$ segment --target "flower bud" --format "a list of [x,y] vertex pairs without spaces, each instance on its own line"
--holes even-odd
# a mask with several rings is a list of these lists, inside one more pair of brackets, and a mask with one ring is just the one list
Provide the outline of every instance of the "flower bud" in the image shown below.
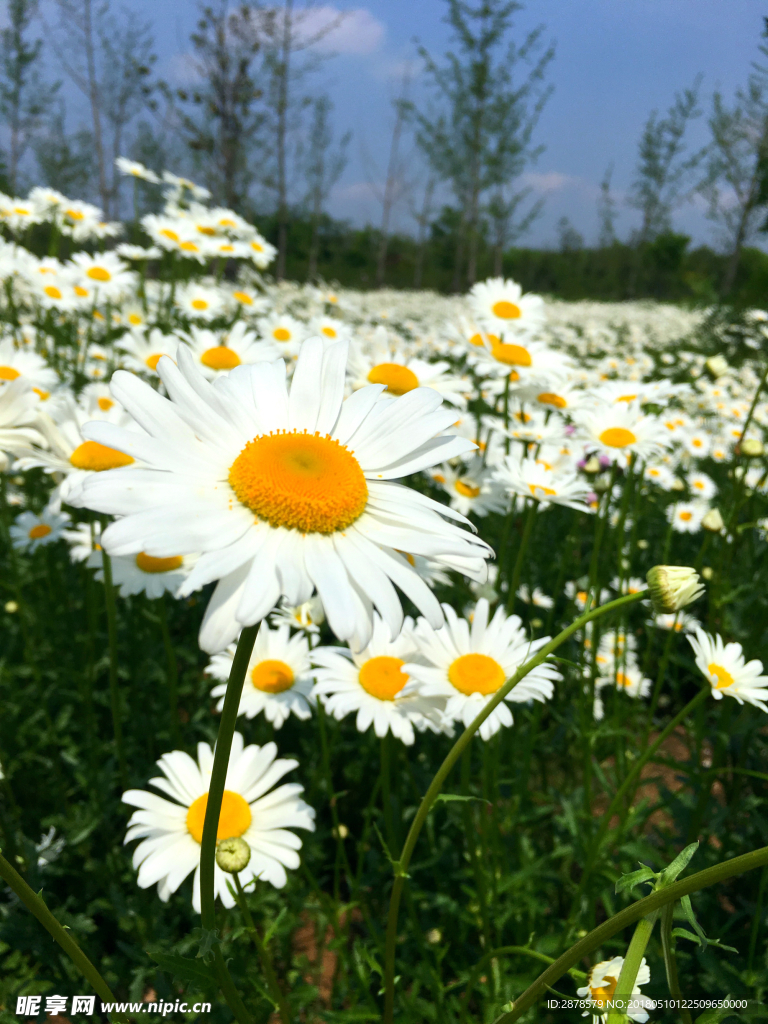
[[349,830],[347,826],[342,823],[340,823],[338,827],[338,831],[335,827],[332,831],[334,838],[345,840],[349,834]]
[[700,584],[698,574],[693,568],[678,566],[654,566],[646,575],[654,613],[659,614],[676,612],[696,600],[704,592],[704,586]]
[[233,837],[219,841],[216,850],[216,862],[221,869],[228,873],[235,874],[243,870],[249,863],[251,856],[251,849],[247,842],[240,837]]
[[764,444],[757,438],[748,437],[741,440],[738,445],[739,454],[748,457],[758,457],[764,455]]
[[592,474],[598,473],[602,467],[598,458],[593,454],[584,464],[582,468],[585,473]]
[[713,570],[710,566],[704,566],[702,569],[701,574],[704,579],[708,581],[712,579],[713,575],[714,575]]
[[710,532],[719,533],[724,529],[724,522],[718,507],[713,507],[704,515],[701,524],[704,529]]
[[726,373],[729,367],[727,361],[723,355],[718,354],[709,358],[704,362],[708,370],[715,379]]
[[17,612],[19,607],[18,602],[10,600],[5,603],[4,608],[7,614],[13,614]]
[[439,944],[442,940],[442,932],[437,928],[431,928],[426,934],[426,939],[428,943],[434,945]]

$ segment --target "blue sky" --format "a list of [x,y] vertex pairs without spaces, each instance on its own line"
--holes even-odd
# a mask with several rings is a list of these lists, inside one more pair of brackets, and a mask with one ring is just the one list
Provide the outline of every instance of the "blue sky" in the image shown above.
[[[566,214],[590,244],[597,235],[596,199],[600,180],[610,162],[614,164],[613,184],[621,213],[618,223],[619,235],[627,235],[638,216],[621,202],[631,182],[640,132],[652,108],[667,109],[676,91],[690,85],[698,73],[703,74],[702,97],[705,114],[691,129],[691,144],[702,144],[706,138],[706,114],[715,88],[730,96],[747,78],[751,61],[756,59],[763,14],[768,14],[768,6],[760,0],[531,0],[514,21],[519,38],[537,24],[545,24],[545,38],[556,42],[557,51],[547,77],[555,89],[538,126],[537,140],[547,148],[527,179],[537,193],[546,196],[545,212],[526,238],[532,244],[555,244],[557,219]],[[349,164],[331,199],[331,213],[358,222],[377,221],[381,212],[374,193],[383,180],[392,123],[391,103],[405,62],[416,58],[415,36],[436,56],[445,50],[450,33],[443,21],[446,6],[443,0],[370,0],[366,3],[319,0],[317,17],[329,17],[334,10],[347,11],[347,20],[328,43],[336,51],[315,78],[311,88],[329,93],[334,102],[337,131],[353,130]],[[198,8],[194,0],[128,0],[122,6],[154,23],[161,76],[182,81],[185,73],[184,57]],[[701,200],[675,213],[675,227],[692,235],[697,242],[713,239]],[[422,178],[412,141],[403,143],[417,201]],[[408,203],[405,199],[397,212],[398,224],[408,225]],[[424,93],[418,77],[413,87],[416,99]]]

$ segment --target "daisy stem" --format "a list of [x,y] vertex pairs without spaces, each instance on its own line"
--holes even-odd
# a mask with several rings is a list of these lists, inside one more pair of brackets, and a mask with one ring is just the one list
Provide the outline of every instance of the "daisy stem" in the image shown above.
[[[679,980],[675,952],[675,940],[672,935],[674,903],[668,903],[662,911],[661,936],[661,942],[669,992],[671,997],[680,1001],[678,1008],[683,1024],[693,1024],[690,1012],[682,1003],[682,993]],[[765,868],[762,874],[765,875]]]
[[509,614],[513,609],[525,556],[533,529],[537,512],[537,503],[532,500],[529,505],[526,514],[523,532],[508,589],[506,609]]
[[283,1024],[290,1024],[290,1011],[284,994],[281,989],[273,967],[271,956],[268,949],[264,943],[247,905],[246,897],[241,884],[238,873],[233,873],[236,889],[236,898],[258,953],[262,968],[275,1005],[278,1009],[280,1018]]
[[564,953],[514,1002],[513,1007],[496,1018],[493,1024],[512,1024],[526,1013],[548,989],[582,959],[601,947],[610,938],[641,919],[669,904],[673,904],[684,896],[719,883],[746,872],[768,864],[768,847],[763,847],[741,856],[727,860],[655,891],[624,909],[599,925]]
[[[218,731],[205,814],[200,856],[201,921],[204,932],[215,932],[215,860],[218,826],[232,744],[246,672],[259,628],[257,624],[243,629],[239,638],[228,682]],[[244,1007],[230,975],[218,944],[214,944],[214,969],[222,992],[236,1019],[242,1024],[251,1024],[251,1019]]]
[[127,788],[127,769],[123,738],[117,668],[117,647],[116,606],[110,557],[102,547],[102,560],[105,590],[105,600],[108,630],[110,695],[114,737],[117,755],[120,779],[123,789]]
[[676,633],[675,624],[676,626],[678,616],[676,615],[673,623],[668,632],[663,651],[648,713],[641,749],[646,747],[653,722],[653,718],[659,701],[661,688],[664,680],[668,661],[670,656],[672,643]]
[[609,1007],[608,1018],[609,1024],[622,1024],[629,1019],[625,1009],[631,999],[637,977],[643,958],[660,910],[656,909],[650,914],[640,920],[637,924],[628,948],[613,997],[613,1006]]
[[456,741],[433,778],[413,820],[398,861],[394,865],[394,881],[389,906],[386,937],[384,978],[385,1002],[383,1024],[392,1024],[394,1009],[394,977],[398,914],[400,901],[408,867],[421,830],[450,772],[483,723],[516,685],[535,668],[542,663],[573,634],[584,627],[587,622],[639,600],[644,596],[644,590],[634,594],[626,595],[604,605],[585,612],[547,644],[532,658],[523,664],[492,697]]
[[[637,761],[616,792],[602,818],[600,827],[588,855],[586,864],[571,910],[571,917],[578,905],[583,894],[603,841],[609,829],[611,819],[625,798],[630,805],[635,793],[635,784],[644,766],[653,756],[666,739],[711,692],[711,686],[701,689],[668,724],[653,743]],[[636,596],[642,596],[646,592],[642,591]]]
[[382,799],[385,827],[385,832],[390,852],[394,855],[396,842],[392,802],[391,785],[391,736],[389,729],[380,742],[380,764]]
[[[44,927],[72,961],[103,1001],[114,1003],[115,997],[97,969],[83,952],[72,937],[70,930],[61,925],[40,896],[36,894],[6,859],[0,853],[0,876],[33,915]],[[125,1019],[113,1014],[113,1020]]]
[[174,744],[178,745],[180,741],[178,706],[178,666],[175,651],[171,642],[168,624],[166,599],[164,593],[158,601],[160,622],[167,662],[168,678],[168,692],[171,736]]
[[325,711],[322,701],[317,700],[317,713],[320,735],[323,771],[337,845],[336,857],[334,871],[334,894],[337,904],[340,899],[340,868],[343,860],[348,879],[352,876],[351,867],[347,858],[341,831],[331,770],[326,726]]

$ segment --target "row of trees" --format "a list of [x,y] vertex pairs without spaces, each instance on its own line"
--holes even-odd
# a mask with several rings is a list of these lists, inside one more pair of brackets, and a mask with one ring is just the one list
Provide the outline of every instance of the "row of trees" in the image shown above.
[[[318,89],[319,71],[329,54],[328,39],[346,16],[325,5],[285,0],[280,5],[222,0],[200,7],[186,66],[187,85],[173,85],[157,77],[152,26],[114,8],[110,0],[53,0],[42,12],[37,0],[6,0],[6,27],[0,35],[0,116],[5,124],[4,185],[12,192],[38,180],[71,194],[92,193],[110,218],[144,212],[152,201],[149,194],[124,195],[113,157],[126,153],[154,168],[173,166],[203,182],[218,201],[253,217],[268,218],[278,251],[277,277],[297,268],[288,264],[290,230],[302,239],[302,271],[311,278],[327,263],[320,254],[346,230],[359,241],[362,234],[332,223],[325,213],[328,199],[347,162],[350,134],[335,135],[332,102]],[[382,206],[379,224],[365,235],[374,249],[366,257],[365,284],[381,286],[390,277],[404,245],[412,251],[412,284],[418,288],[428,277],[427,260],[439,261],[441,286],[458,291],[486,273],[504,273],[512,250],[542,210],[542,202],[521,182],[544,148],[534,139],[539,118],[553,88],[546,80],[556,51],[541,25],[518,41],[514,26],[519,0],[445,0],[451,45],[439,58],[420,46],[420,100],[412,99],[411,72],[405,75],[396,101],[387,165],[381,185],[370,183]],[[674,212],[696,194],[704,196],[724,254],[717,290],[725,296],[734,291],[744,249],[764,227],[768,210],[768,67],[757,63],[731,102],[716,91],[709,116],[710,141],[697,151],[688,146],[689,123],[701,116],[701,79],[677,95],[667,113],[652,112],[641,134],[636,173],[628,199],[641,222],[622,246],[636,255],[619,261],[615,225],[619,207],[611,188],[612,167],[601,182],[599,250],[613,253],[626,274],[622,289],[628,296],[647,293],[647,259],[660,239],[672,237]],[[407,203],[417,230],[411,242],[393,241],[394,212]],[[580,235],[565,217],[559,226],[561,252],[583,249]],[[407,135],[423,159],[416,162],[404,152]],[[450,274],[444,265],[444,239],[450,238]],[[77,94],[77,124],[65,108]],[[43,74],[55,57],[59,81]],[[759,51],[768,60],[768,21]]]

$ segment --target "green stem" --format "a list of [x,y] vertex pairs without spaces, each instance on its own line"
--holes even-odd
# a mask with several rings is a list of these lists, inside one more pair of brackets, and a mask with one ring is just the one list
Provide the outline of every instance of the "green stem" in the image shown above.
[[116,606],[110,557],[102,547],[102,558],[108,630],[110,696],[114,738],[117,754],[119,774],[123,789],[127,788],[127,768],[123,738],[117,666],[117,643]]
[[675,903],[669,903],[662,909],[661,940],[667,980],[670,996],[680,1001],[678,1005],[678,1010],[684,1024],[693,1024],[690,1012],[682,1003],[683,998],[678,975],[675,953],[675,940],[672,934],[674,909]]
[[675,625],[676,625],[678,616],[676,615],[674,620],[668,631],[663,651],[648,713],[646,725],[641,749],[647,746],[648,738],[652,728],[653,719],[659,700],[662,687],[671,650],[672,642],[676,634]]
[[526,514],[524,528],[508,589],[506,607],[508,613],[513,609],[526,552],[532,532],[537,512],[537,503],[532,500]]
[[394,864],[395,876],[389,907],[386,936],[384,981],[385,1001],[383,1024],[391,1024],[394,1011],[394,983],[395,951],[399,905],[408,868],[418,837],[430,810],[438,796],[449,773],[482,724],[505,697],[529,672],[542,663],[566,640],[591,620],[641,599],[646,592],[641,591],[635,594],[623,596],[605,605],[584,613],[547,644],[532,658],[523,664],[496,693],[459,737],[440,766],[423,798],[409,830],[399,861]]
[[623,963],[612,1001],[614,1005],[608,1010],[608,1024],[619,1023],[624,1024],[628,1019],[628,1015],[624,1008],[628,1006],[634,990],[637,977],[647,946],[660,911],[657,909],[647,916],[641,919],[637,924]]
[[391,788],[391,734],[389,730],[380,741],[380,763],[382,802],[384,815],[385,833],[391,854],[394,855],[396,842],[395,835]]
[[235,872],[234,877],[236,889],[235,895],[239,906],[244,917],[251,937],[256,947],[263,971],[275,1005],[279,1012],[280,1017],[283,1024],[290,1024],[290,1010],[275,973],[269,952],[262,939],[247,905],[246,897],[239,879],[239,875]]
[[[245,677],[258,630],[258,624],[243,629],[239,639],[229,678],[220,720],[205,814],[200,856],[201,918],[203,931],[215,932],[215,896],[214,892],[215,858],[218,826],[233,736],[235,729]],[[230,976],[219,947],[214,945],[214,968],[222,992],[231,1010],[241,1024],[250,1024],[250,1017],[244,1007]]]
[[[555,963],[555,959],[528,947],[517,946],[511,945],[488,950],[472,969],[464,991],[461,997],[461,1005],[460,1009],[462,1020],[466,1019],[466,1006],[471,992],[481,972],[490,961],[499,957],[509,955],[518,955],[527,957],[550,965]],[[575,980],[583,982],[587,980],[587,974],[572,967],[568,972]]]
[[[697,694],[670,722],[644,754],[636,763],[616,792],[608,808],[603,815],[600,827],[588,855],[586,864],[572,907],[571,918],[584,891],[614,813],[626,795],[630,791],[630,804],[635,790],[630,790],[644,766],[653,756],[664,741],[685,718],[689,715],[691,711],[711,693],[711,686],[700,690]],[[641,597],[645,592],[640,593]]]
[[348,879],[352,876],[351,867],[348,860],[341,831],[330,764],[329,750],[326,727],[326,715],[324,706],[321,700],[317,700],[317,715],[321,741],[322,762],[327,792],[337,844],[336,856],[334,872],[334,896],[337,904],[340,899],[340,867],[343,862]]
[[[70,931],[60,924],[48,908],[42,898],[34,892],[7,860],[0,853],[0,876],[64,951],[103,1001],[114,1003],[115,998],[110,989],[97,970],[72,937]],[[124,1019],[114,1015],[115,1020]]]
[[629,906],[594,929],[559,957],[514,1003],[511,1009],[501,1014],[492,1024],[512,1024],[537,1002],[539,998],[579,961],[601,947],[610,938],[649,914],[696,891],[724,881],[735,876],[768,864],[768,847],[764,847],[744,855],[730,859],[663,888]]
[[172,741],[176,745],[180,745],[180,736],[178,706],[178,665],[175,651],[171,642],[168,624],[167,609],[165,595],[163,594],[158,601],[160,622],[167,663],[169,709],[170,717],[170,725]]

